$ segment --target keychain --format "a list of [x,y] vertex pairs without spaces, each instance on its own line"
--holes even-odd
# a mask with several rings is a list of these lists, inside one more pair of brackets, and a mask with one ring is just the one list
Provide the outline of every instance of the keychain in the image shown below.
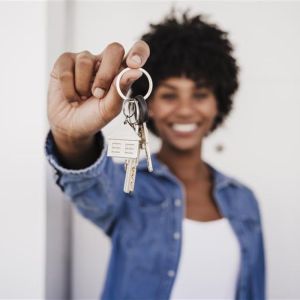
[[149,145],[148,130],[146,124],[148,117],[148,110],[146,100],[150,95],[152,91],[153,85],[151,77],[147,71],[142,68],[138,68],[147,76],[149,83],[149,87],[145,96],[139,95],[133,98],[126,97],[122,92],[120,88],[120,81],[124,73],[131,69],[127,68],[120,72],[116,81],[117,90],[120,96],[124,101],[122,111],[125,117],[124,125],[128,124],[132,128],[136,135],[136,139],[108,139],[108,156],[125,158],[125,172],[126,172],[124,184],[124,192],[129,193],[134,191],[134,187],[136,175],[136,169],[139,161],[140,151],[143,150],[145,151],[148,169],[149,173],[153,171],[151,156]]

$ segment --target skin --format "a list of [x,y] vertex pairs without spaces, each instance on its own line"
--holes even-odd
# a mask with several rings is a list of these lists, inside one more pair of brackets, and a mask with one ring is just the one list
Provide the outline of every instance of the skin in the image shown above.
[[[129,89],[130,85],[143,74],[137,69],[144,65],[150,54],[149,46],[144,41],[139,41],[134,44],[126,55],[123,46],[118,43],[109,44],[102,52],[94,55],[87,51],[76,53],[64,53],[58,57],[53,67],[49,81],[47,110],[50,128],[55,142],[59,158],[64,166],[71,169],[80,169],[91,165],[97,158],[101,151],[95,142],[95,133],[99,131],[119,114],[123,103],[117,92],[115,84],[116,77],[123,68],[128,67],[134,69],[125,73],[120,82],[120,86],[124,94]],[[199,89],[192,80],[185,78],[168,78],[155,89],[148,112],[153,119],[162,139],[162,147],[158,156],[184,184],[186,192],[186,217],[196,220],[205,221],[215,220],[221,217],[215,205],[212,196],[212,179],[208,169],[201,158],[201,147],[203,138],[207,135],[217,113],[216,100],[212,92],[208,89]],[[179,134],[173,131],[169,125],[173,123],[196,123],[200,126],[191,134]],[[206,93],[206,97],[198,96],[199,92]],[[173,96],[166,96],[167,92]]]
[[87,51],[76,53],[64,53],[58,57],[53,67],[49,81],[47,109],[50,128],[53,135],[59,157],[65,167],[73,169],[80,169],[88,166],[95,161],[101,150],[97,145],[95,139],[95,133],[99,131],[115,117],[119,114],[122,106],[122,100],[117,91],[115,84],[116,77],[123,68],[128,67],[134,69],[125,73],[120,83],[120,87],[125,93],[133,82],[139,78],[142,74],[138,69],[144,65],[150,54],[149,46],[144,41],[138,41],[132,46],[127,55],[122,45],[118,43],[111,43],[100,53],[94,55]]
[[[213,92],[210,88],[197,85],[193,80],[183,77],[172,77],[166,79],[157,87],[149,104],[149,113],[162,140],[162,146],[158,154],[158,158],[167,165],[170,169],[184,185],[186,194],[186,204],[185,217],[191,219],[201,221],[209,221],[221,218],[220,213],[217,208],[212,194],[213,180],[208,167],[203,161],[201,157],[202,142],[204,138],[209,132],[212,126],[217,113],[217,104],[215,96]],[[197,124],[197,128],[193,131],[189,133],[185,133],[179,132],[172,127],[173,124],[187,124],[192,123]]]

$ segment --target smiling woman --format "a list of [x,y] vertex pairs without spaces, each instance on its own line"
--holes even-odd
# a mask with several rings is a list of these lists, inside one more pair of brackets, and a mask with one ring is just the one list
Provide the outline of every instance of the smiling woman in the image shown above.
[[[144,67],[149,71],[155,84],[159,87],[163,85],[173,88],[166,79],[175,78],[184,78],[192,80],[194,85],[199,89],[193,91],[194,95],[199,95],[201,88],[205,88],[211,91],[216,98],[218,108],[218,112],[210,129],[212,131],[218,127],[224,120],[232,108],[232,97],[238,87],[238,74],[239,68],[235,59],[232,54],[234,48],[228,38],[228,33],[222,30],[216,24],[209,24],[205,17],[201,15],[189,17],[187,13],[183,14],[181,20],[177,20],[175,12],[171,12],[162,23],[150,25],[151,30],[140,38],[149,44],[151,54]],[[146,88],[147,84],[146,80],[143,78],[132,85],[132,94],[142,94]],[[148,125],[153,132],[157,133],[151,119]]]
[[[81,214],[102,229],[112,240],[112,253],[105,285],[102,295],[102,299],[166,299],[170,298],[253,299],[265,299],[264,252],[259,208],[253,192],[247,186],[217,170],[202,159],[202,145],[204,138],[220,125],[231,110],[233,95],[238,86],[238,68],[226,33],[200,15],[191,17],[186,14],[177,19],[172,13],[163,22],[151,26],[151,30],[135,43],[125,58],[123,46],[116,42],[109,45],[97,56],[86,51],[79,53],[65,53],[59,57],[53,69],[49,87],[48,112],[51,130],[48,135],[46,148],[49,161],[56,170],[58,176],[57,183],[70,198]],[[132,94],[144,94],[147,89],[147,82],[138,78],[142,75],[138,68],[143,67],[152,75],[154,90],[149,101],[149,127],[162,141],[161,149],[152,156],[154,172],[148,173],[145,159],[138,165],[136,187],[133,194],[123,194],[124,167],[107,156],[107,145],[101,130],[121,111],[121,103],[114,81],[125,65],[131,68],[120,80],[121,89],[126,92],[134,81]],[[190,266],[197,269],[196,276],[188,277]]]
[[[194,81],[185,77],[172,77],[165,80],[158,86],[153,95],[149,105],[149,114],[155,125],[155,131],[162,139],[166,143],[170,146],[184,150],[189,150],[200,146],[199,142],[204,136],[208,134],[213,125],[215,119],[217,115],[217,102],[213,92],[209,88],[203,87],[198,87]],[[196,153],[200,153],[198,148]]]

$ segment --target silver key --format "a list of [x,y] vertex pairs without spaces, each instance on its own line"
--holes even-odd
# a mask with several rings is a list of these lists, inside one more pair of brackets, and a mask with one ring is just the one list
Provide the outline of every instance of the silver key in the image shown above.
[[[128,159],[126,160],[125,165],[126,174],[125,178],[124,187],[124,192],[129,193],[134,191],[134,186],[135,182],[137,165],[138,165],[139,161],[139,157],[140,151],[138,151],[137,156],[136,158]],[[153,171],[153,169],[151,157],[148,140],[148,130],[145,122],[141,124],[143,125],[136,125],[136,129],[139,137],[140,137],[139,146],[139,150],[144,149],[145,151],[148,169],[149,173]]]
[[[116,80],[116,86],[118,93],[123,100],[123,113],[126,118],[124,124],[128,124],[134,131],[140,139],[138,142],[138,147],[132,141],[119,139],[112,141],[109,145],[109,156],[126,157],[125,167],[126,171],[124,186],[124,192],[128,193],[133,191],[135,182],[136,170],[139,160],[140,149],[144,149],[146,153],[148,169],[151,173],[153,170],[148,140],[148,131],[145,123],[148,117],[147,110],[147,106],[144,101],[151,95],[153,84],[150,74],[142,68],[139,68],[146,76],[149,82],[149,87],[145,96],[138,95],[133,99],[128,97],[122,93],[120,86],[120,80],[124,73],[131,69],[127,68],[119,73]],[[139,150],[133,150],[137,148]]]
[[[147,107],[142,96],[138,99],[134,98],[133,100],[129,98],[124,101],[123,108],[123,113],[126,118],[124,123],[130,125],[133,130],[135,134],[136,139],[109,139],[108,144],[108,156],[119,157],[126,158],[125,163],[125,178],[124,185],[123,189],[125,193],[129,193],[134,191],[135,180],[137,171],[137,166],[139,162],[140,150],[144,149],[146,154],[147,163],[149,172],[153,172],[151,157],[148,140],[148,130],[145,122],[147,111]],[[137,101],[142,101],[142,104],[141,104]]]
[[[130,158],[126,159],[125,164],[125,176],[124,187],[123,189],[125,193],[129,193],[134,191],[135,180],[136,176],[136,172],[139,161],[140,151],[140,145],[141,141],[140,136],[139,139],[137,147],[137,151],[135,152],[136,156],[134,158]],[[134,128],[136,133],[137,133],[134,125],[133,128]],[[138,134],[136,135],[139,136]]]
[[146,150],[145,151],[147,163],[148,171],[151,172],[153,171],[153,167],[152,163],[150,150],[149,146],[149,142],[148,129],[145,121],[142,125],[139,126],[139,135],[141,139],[140,144],[142,149]]
[[141,140],[139,136],[137,135],[136,139],[129,140],[127,139],[108,139],[108,150],[107,155],[113,157],[117,157],[126,158],[125,163],[125,172],[126,172],[123,191],[127,193],[133,192],[134,188],[136,173],[136,168],[138,164],[139,160]]
[[126,174],[125,176],[124,187],[123,189],[125,193],[129,193],[134,191],[135,180],[136,176],[136,171],[138,163],[138,158],[134,159],[126,159],[125,164],[125,170]]

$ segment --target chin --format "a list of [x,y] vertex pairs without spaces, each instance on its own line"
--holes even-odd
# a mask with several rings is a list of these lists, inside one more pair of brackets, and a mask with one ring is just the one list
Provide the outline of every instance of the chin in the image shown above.
[[202,141],[192,142],[186,142],[182,141],[182,142],[177,141],[175,142],[170,142],[168,143],[171,148],[178,152],[189,152],[194,151],[200,148],[201,142]]

